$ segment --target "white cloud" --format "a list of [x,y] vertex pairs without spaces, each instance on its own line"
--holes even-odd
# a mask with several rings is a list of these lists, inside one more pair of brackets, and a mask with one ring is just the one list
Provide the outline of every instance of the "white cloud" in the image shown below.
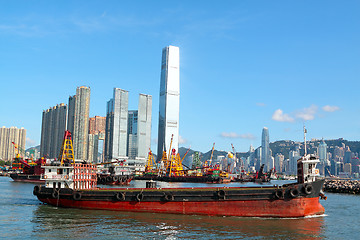
[[322,108],[322,109],[327,112],[332,112],[340,110],[341,109],[337,106],[333,106],[327,105]]
[[245,134],[238,134],[233,132],[225,133],[227,132],[223,132],[219,135],[221,135],[221,137],[228,138],[235,138],[248,139],[252,140],[256,138],[254,135],[249,133]]
[[181,144],[185,144],[189,141],[186,139],[184,139],[180,134],[179,136],[179,141],[178,139],[180,145]]
[[273,114],[272,119],[276,121],[285,122],[293,122],[294,120],[294,118],[293,118],[287,114],[283,113],[284,112],[280,109],[277,109]]
[[310,107],[302,109],[302,110],[297,111],[296,115],[295,113],[296,118],[297,118],[301,119],[305,121],[312,120],[315,118],[315,115],[318,109],[319,108],[315,105],[311,105]]
[[256,104],[256,105],[262,107],[266,106],[266,104],[261,102],[257,103]]

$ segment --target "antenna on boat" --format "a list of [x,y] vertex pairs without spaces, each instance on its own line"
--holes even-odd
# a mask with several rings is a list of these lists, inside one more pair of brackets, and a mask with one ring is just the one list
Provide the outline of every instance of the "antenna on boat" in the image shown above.
[[306,131],[305,125],[304,123],[303,127],[304,135],[304,151],[305,149],[304,154],[305,158],[307,154],[306,136],[307,130]]

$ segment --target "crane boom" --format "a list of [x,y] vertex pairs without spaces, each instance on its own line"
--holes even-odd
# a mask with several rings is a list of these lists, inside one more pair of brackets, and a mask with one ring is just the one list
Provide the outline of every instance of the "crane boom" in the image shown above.
[[211,165],[214,151],[215,143],[214,141],[211,154],[209,162],[209,165]]

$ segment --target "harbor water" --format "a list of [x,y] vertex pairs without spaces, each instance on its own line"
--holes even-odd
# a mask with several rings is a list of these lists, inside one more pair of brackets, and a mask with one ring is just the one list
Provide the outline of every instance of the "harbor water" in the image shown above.
[[[13,182],[9,177],[0,177],[0,239],[117,239],[360,239],[358,231],[360,208],[360,195],[326,193],[327,201],[321,200],[321,204],[325,207],[325,215],[315,217],[283,219],[263,218],[215,217],[211,216],[141,213],[60,208],[42,204],[32,193],[35,184]],[[158,187],[183,187],[210,186],[206,184],[178,183],[170,183],[158,182]],[[133,181],[129,187],[145,187],[145,181]],[[231,183],[225,186],[245,186],[249,184]],[[273,181],[269,184],[282,184],[282,181]]]

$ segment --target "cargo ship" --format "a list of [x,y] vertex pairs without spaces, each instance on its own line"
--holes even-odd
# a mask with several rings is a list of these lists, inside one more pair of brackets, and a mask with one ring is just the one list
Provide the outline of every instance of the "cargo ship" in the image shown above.
[[40,180],[45,180],[45,186],[35,186],[33,192],[41,202],[60,207],[125,211],[165,213],[212,215],[223,216],[260,217],[302,217],[310,215],[319,215],[324,213],[324,209],[318,200],[325,197],[321,191],[325,179],[317,179],[319,174],[316,165],[319,160],[312,156],[306,155],[298,160],[298,182],[279,186],[231,187],[157,188],[152,181],[148,183],[146,188],[97,188],[96,165],[78,163],[43,166],[45,171]]

